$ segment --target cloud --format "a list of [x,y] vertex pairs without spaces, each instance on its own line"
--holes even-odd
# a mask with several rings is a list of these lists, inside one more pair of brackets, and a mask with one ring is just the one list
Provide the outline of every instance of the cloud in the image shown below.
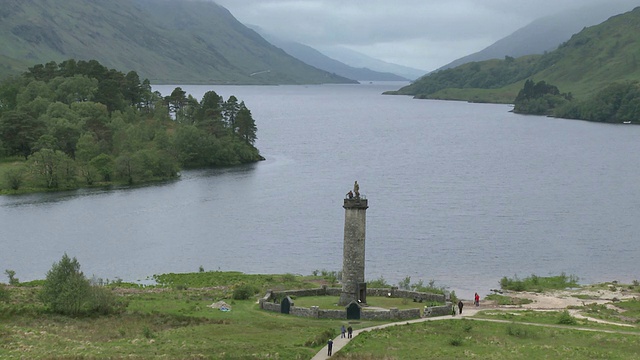
[[609,3],[609,0],[392,0],[216,0],[217,3],[229,9],[236,18],[245,24],[256,25],[274,35],[316,47],[343,46],[383,60],[426,70],[432,70],[458,58],[480,50],[538,18],[576,7],[597,4]]

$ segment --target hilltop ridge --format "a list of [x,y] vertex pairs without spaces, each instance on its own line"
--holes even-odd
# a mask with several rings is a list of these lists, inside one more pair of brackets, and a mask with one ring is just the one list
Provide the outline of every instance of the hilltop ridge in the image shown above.
[[238,22],[229,11],[213,2],[205,1],[178,2],[166,0],[120,0],[100,1],[78,0],[6,0],[0,10],[0,41],[3,45],[0,56],[0,76],[19,73],[36,64],[70,59],[85,60],[95,59],[107,66],[121,70],[134,70],[143,78],[147,78],[154,83],[260,84],[291,84],[354,83],[355,81],[310,66],[270,44],[255,32]]

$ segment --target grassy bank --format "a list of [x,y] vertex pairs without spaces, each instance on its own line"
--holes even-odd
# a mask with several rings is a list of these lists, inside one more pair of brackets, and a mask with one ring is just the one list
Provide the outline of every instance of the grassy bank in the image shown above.
[[[123,311],[104,316],[95,315],[80,317],[63,316],[52,313],[38,296],[44,281],[37,281],[11,286],[0,284],[0,359],[57,359],[62,358],[85,359],[119,358],[144,359],[164,358],[179,359],[310,359],[324,346],[329,338],[337,336],[339,329],[347,321],[302,318],[259,310],[257,299],[269,289],[280,290],[310,288],[333,284],[334,274],[303,276],[290,274],[272,275],[254,275],[235,272],[200,272],[196,273],[159,275],[154,277],[157,285],[145,287],[119,282],[104,285],[123,305]],[[588,304],[578,310],[603,319],[625,323],[632,326],[624,328],[575,318],[563,311],[542,312],[527,310],[486,310],[477,315],[478,321],[443,318],[438,320],[371,331],[358,336],[333,357],[345,359],[453,359],[473,357],[522,359],[553,358],[589,359],[596,358],[634,359],[640,342],[640,306],[638,300],[625,300],[614,303],[619,310]],[[425,306],[401,299],[370,297],[371,306],[407,308]],[[319,306],[323,308],[335,308],[336,297],[294,298],[296,306]],[[382,324],[374,321],[351,321],[355,330]],[[222,300],[231,307],[231,311],[223,311],[208,306]],[[251,295],[244,301],[236,297],[238,289],[248,290]],[[636,292],[637,285],[615,285],[617,289],[624,288]],[[612,289],[612,283],[588,289]],[[580,331],[580,326],[600,332]],[[505,323],[492,323],[484,320],[499,320]]]
[[[236,272],[200,272],[188,274],[167,274],[155,276],[157,286],[143,287],[125,283],[114,283],[106,285],[126,306],[125,311],[107,316],[69,317],[50,313],[38,296],[43,281],[37,281],[17,286],[0,285],[2,293],[9,295],[0,301],[0,358],[6,359],[27,357],[31,359],[73,358],[115,358],[152,359],[160,356],[173,359],[243,359],[248,358],[309,359],[324,346],[329,337],[335,337],[345,320],[327,320],[309,319],[261,311],[256,300],[268,289],[280,290],[318,287],[331,281],[323,276],[275,275],[253,275]],[[234,291],[239,288],[250,288],[253,294],[248,300],[234,300]],[[226,312],[207,306],[219,301],[224,301],[231,306],[231,311]],[[352,323],[354,329],[372,326],[379,323],[368,321]]]
[[562,328],[533,326],[516,323],[498,323],[467,320],[442,320],[397,326],[360,334],[332,358],[339,359],[464,359],[472,358],[491,359],[636,359],[638,346],[640,339],[639,335],[593,332]]

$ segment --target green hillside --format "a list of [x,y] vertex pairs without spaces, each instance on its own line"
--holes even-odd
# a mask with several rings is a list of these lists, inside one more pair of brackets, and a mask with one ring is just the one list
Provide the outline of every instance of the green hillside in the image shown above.
[[640,7],[630,12],[613,17],[599,25],[584,29],[554,51],[542,55],[528,56],[515,59],[507,57],[503,60],[492,60],[470,63],[451,69],[440,71],[424,77],[392,94],[412,95],[418,98],[426,98],[509,103],[513,101],[527,78],[556,85],[563,93],[570,93],[577,99],[585,99],[595,94],[607,85],[616,82],[640,80]]
[[3,0],[0,12],[0,76],[24,71],[28,66],[53,61],[60,62],[70,58],[81,60],[95,59],[106,66],[123,71],[134,70],[143,78],[147,78],[153,83],[262,84],[342,83],[354,81],[312,67],[286,54],[237,21],[227,10],[210,1],[126,0],[92,1],[86,0]]

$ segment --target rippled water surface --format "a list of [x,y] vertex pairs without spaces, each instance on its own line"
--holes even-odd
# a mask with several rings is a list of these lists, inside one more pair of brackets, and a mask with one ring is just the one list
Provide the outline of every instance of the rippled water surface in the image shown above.
[[[448,287],[467,298],[476,291],[486,294],[504,276],[575,274],[585,282],[640,279],[639,251],[640,221],[640,171],[637,158],[640,148],[640,126],[612,125],[511,114],[509,106],[421,100],[404,97],[379,95],[385,90],[398,88],[402,84],[387,84],[303,86],[182,86],[198,100],[208,89],[226,97],[233,94],[248,105],[258,125],[258,146],[267,161],[241,167],[183,172],[181,180],[145,187],[0,197],[0,270],[13,269],[21,280],[42,279],[53,263],[65,252],[78,258],[86,275],[110,279],[139,280],[157,273],[205,270],[235,270],[251,273],[290,273],[309,274],[315,269],[339,270],[341,266],[344,211],[341,201],[356,179],[367,199],[366,277],[396,283],[406,276]],[[173,86],[156,86],[164,94],[170,93]]]

